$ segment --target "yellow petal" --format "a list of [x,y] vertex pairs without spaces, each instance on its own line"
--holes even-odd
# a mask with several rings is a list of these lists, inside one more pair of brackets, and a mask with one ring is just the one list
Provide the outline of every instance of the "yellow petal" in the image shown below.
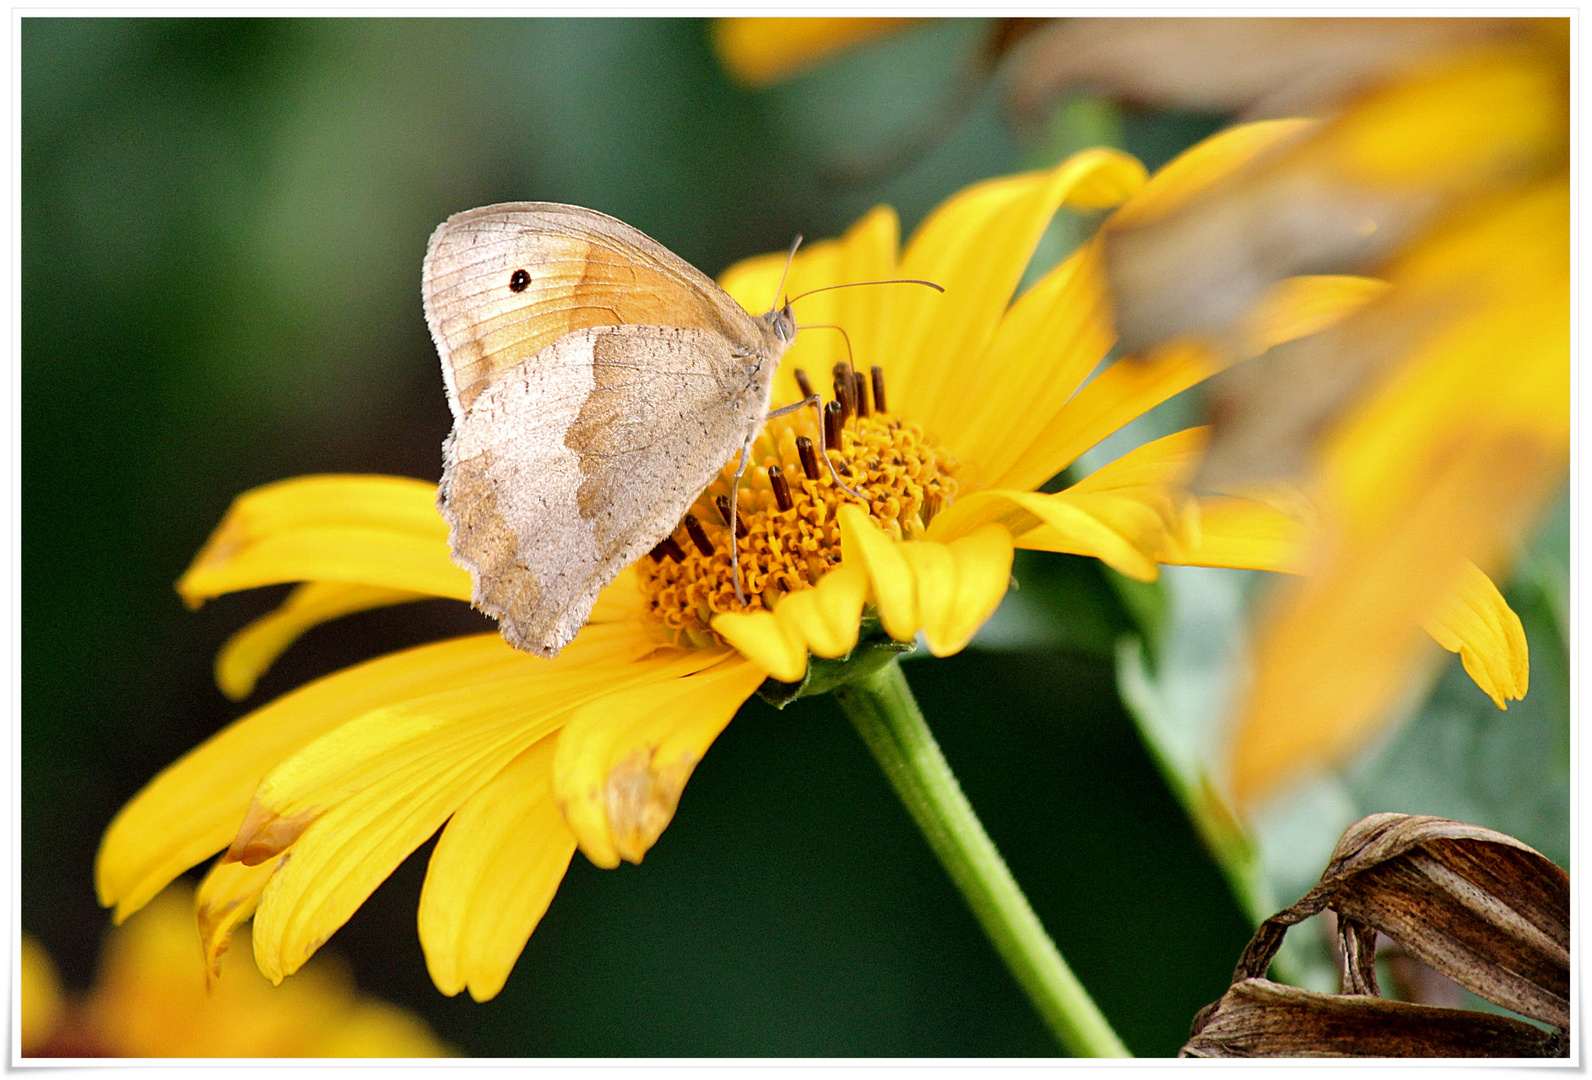
[[1196,543],[1183,543],[1177,536],[1168,534],[1156,559],[1163,564],[1237,568],[1295,573],[1309,533],[1307,525],[1273,507],[1253,500],[1226,496],[1212,496],[1199,499],[1200,529]]
[[700,650],[667,650],[626,663],[640,630],[624,626],[592,626],[552,661],[525,661],[528,671],[395,703],[345,722],[277,767],[262,780],[228,856],[252,863],[292,848],[263,893],[254,926],[255,957],[261,971],[275,982],[298,968],[359,906],[382,881],[474,792],[528,746],[556,729],[577,705],[639,681],[662,680],[705,663]]
[[1460,654],[1464,668],[1501,710],[1508,699],[1519,700],[1526,695],[1529,679],[1529,660],[1526,637],[1520,619],[1507,604],[1489,577],[1473,564],[1467,562],[1458,586],[1422,625],[1446,649]]
[[1133,227],[1166,215],[1189,202],[1265,154],[1300,136],[1316,123],[1310,120],[1282,119],[1238,125],[1203,140],[1176,157],[1156,172],[1108,221],[1106,228]]
[[[970,392],[963,408],[939,419],[943,444],[996,487],[1024,487],[1023,477],[1050,468],[1034,460],[1028,448],[1055,425],[1057,415],[1107,353],[1115,337],[1106,296],[1098,241],[1086,243],[1017,299],[998,327],[986,353],[985,366],[1000,365],[999,370],[963,376]],[[1014,480],[1012,469],[1024,469]],[[1060,469],[1048,469],[1046,479]]]
[[808,651],[803,640],[787,623],[783,623],[768,611],[723,612],[713,617],[711,627],[742,655],[774,679],[783,682],[800,682],[806,672]]
[[706,750],[764,678],[762,668],[734,654],[715,667],[685,677],[605,695],[579,708],[559,736],[554,761],[554,784],[567,821],[587,857],[599,867],[614,868],[621,859],[638,864],[672,818],[685,783]]
[[711,33],[714,49],[729,72],[742,82],[755,87],[765,86],[793,75],[837,51],[897,30],[920,20],[912,18],[784,17],[725,17],[714,20]]
[[956,604],[958,577],[954,558],[946,545],[930,541],[901,543],[898,548],[910,570],[915,588],[918,620],[935,656],[947,655],[935,647],[936,642],[943,642]]
[[856,563],[867,573],[875,603],[883,628],[896,641],[911,641],[919,626],[914,578],[898,544],[877,527],[865,511],[849,503],[840,507],[837,518],[840,525],[843,561]]
[[989,525],[952,541],[948,546],[955,562],[958,581],[956,602],[944,627],[935,635],[926,625],[925,632],[931,651],[937,656],[949,655],[961,650],[996,610],[1009,588],[1014,545],[1010,533],[1000,526]]
[[190,607],[223,593],[278,583],[320,580],[362,584],[468,600],[471,594],[468,573],[453,564],[447,546],[447,528],[435,508],[435,486],[396,476],[311,476],[274,483],[241,495],[176,586]]
[[[977,492],[961,499],[931,524],[930,539],[947,539],[968,534],[990,523],[998,523],[1016,538],[1019,547],[1077,554],[1098,558],[1119,572],[1142,581],[1154,581],[1160,572],[1152,553],[1161,545],[1145,547],[1139,534],[1144,532],[1142,520],[1135,523],[1131,536],[1064,493],[1054,495],[1016,491],[999,490]],[[954,511],[937,533],[933,528]]]
[[804,642],[806,651],[823,658],[837,658],[847,655],[856,645],[860,628],[860,620],[867,593],[867,576],[859,567],[843,565],[827,572],[815,588],[789,594],[780,601],[774,612],[775,618],[792,638]]
[[431,857],[419,905],[419,932],[429,972],[440,991],[451,996],[467,988],[475,1001],[486,1001],[499,993],[530,935],[552,901],[577,845],[565,824],[552,787],[553,738],[544,738],[527,749],[463,803],[444,829]]
[[1075,155],[1052,170],[990,180],[968,187],[934,210],[915,233],[901,259],[901,276],[931,280],[946,288],[943,296],[921,288],[898,294],[884,348],[889,362],[895,408],[936,433],[942,420],[951,421],[966,398],[968,378],[994,377],[995,372],[981,372],[976,361],[985,351],[1040,238],[1057,209],[1070,200],[1094,207],[1126,196],[1144,182],[1144,169],[1134,158],[1115,150],[1095,149]]
[[63,1017],[65,1004],[60,982],[48,953],[32,938],[24,933],[20,938],[19,961],[19,1053],[25,1057],[35,1055],[47,1044]]
[[1273,347],[1319,331],[1335,323],[1386,293],[1390,285],[1379,279],[1347,275],[1294,276],[1277,282],[1265,291],[1244,318],[1242,356],[1255,356]]
[[200,885],[195,900],[195,912],[206,965],[207,984],[212,985],[222,974],[222,958],[227,951],[233,931],[255,913],[261,892],[278,865],[274,860],[253,866],[218,859]]
[[345,720],[383,705],[479,678],[484,679],[521,668],[531,659],[511,649],[494,633],[441,642],[382,657],[317,680],[241,718],[168,767],[123,807],[106,831],[95,863],[96,886],[101,904],[115,905],[117,922],[139,909],[179,874],[227,846],[236,833],[260,779],[279,762]]
[[251,693],[258,679],[293,642],[314,626],[352,613],[426,598],[426,593],[336,582],[309,582],[295,588],[286,601],[274,611],[248,624],[229,638],[218,654],[215,664],[215,676],[218,687],[232,700],[240,700]]

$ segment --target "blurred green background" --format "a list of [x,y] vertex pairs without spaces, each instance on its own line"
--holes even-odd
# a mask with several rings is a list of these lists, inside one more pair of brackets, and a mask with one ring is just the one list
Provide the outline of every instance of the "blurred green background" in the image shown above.
[[[247,709],[309,679],[386,650],[487,625],[461,605],[437,602],[367,613],[312,631],[241,705],[227,702],[211,682],[210,661],[227,634],[281,599],[281,589],[228,598],[187,613],[170,587],[237,492],[291,474],[372,471],[436,479],[450,416],[419,304],[419,267],[429,231],[452,212],[501,200],[579,202],[627,220],[711,274],[747,255],[837,233],[875,202],[895,204],[907,229],[964,183],[1049,160],[1008,131],[993,84],[963,109],[954,104],[992,27],[984,19],[933,23],[849,54],[770,92],[741,90],[718,68],[702,20],[26,19],[22,20],[23,666],[21,925],[49,949],[71,987],[87,986],[108,917],[93,900],[91,859],[114,811],[159,769]],[[500,998],[485,1004],[441,997],[427,979],[414,927],[424,848],[332,939],[364,989],[417,1010],[453,1045],[473,1055],[1045,1055],[1056,1049],[845,720],[825,698],[778,712],[754,699],[698,768],[673,824],[643,866],[600,873],[579,857]],[[1117,693],[1113,642],[1141,624],[1093,562],[1018,562],[1022,599],[971,652],[947,661],[912,661],[906,671],[969,796],[1064,953],[1135,1053],[1175,1053],[1196,1010],[1221,994],[1250,928],[1155,770]],[[1127,113],[1115,126],[1123,144],[1153,167],[1216,127],[1220,117]]]

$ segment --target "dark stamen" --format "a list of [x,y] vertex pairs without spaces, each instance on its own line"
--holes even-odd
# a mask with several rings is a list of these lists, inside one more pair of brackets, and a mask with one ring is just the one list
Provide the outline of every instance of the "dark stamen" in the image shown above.
[[928,525],[939,512],[941,507],[941,495],[937,492],[930,492],[924,499],[920,512],[920,517],[924,524]]
[[852,375],[854,400],[856,404],[858,418],[867,418],[870,414],[868,384],[865,376],[860,372],[853,372]]
[[714,551],[713,546],[705,531],[698,520],[694,515],[688,514],[684,517],[684,526],[689,536],[703,556],[711,557]]
[[[720,495],[715,497],[715,504],[721,516],[723,522],[727,527],[730,519],[730,504],[728,496]],[[736,536],[742,539],[748,535],[748,528],[742,515],[736,515]]]
[[[671,535],[663,540],[653,549],[655,553],[660,551],[677,563],[682,563],[685,559],[685,553]],[[661,557],[656,560],[661,562]]]
[[871,369],[871,378],[873,395],[873,406],[876,412],[883,413],[887,411],[884,383],[884,374],[881,366],[875,364]]
[[806,372],[801,368],[794,368],[793,375],[804,398],[812,397],[814,392],[809,378]]
[[778,466],[770,466],[767,471],[768,476],[776,501],[779,510],[783,512],[793,509],[794,504],[789,485],[784,477],[782,469]]
[[796,445],[804,473],[808,480],[817,481],[820,477],[819,466],[812,440],[805,436],[797,436]]
[[828,403],[824,411],[825,437],[826,448],[838,451],[841,449],[841,433],[845,418],[844,406],[837,400]]
[[842,362],[835,364],[832,373],[835,384],[835,396],[841,400],[848,420],[858,414],[854,381],[852,377],[853,368],[849,363]]

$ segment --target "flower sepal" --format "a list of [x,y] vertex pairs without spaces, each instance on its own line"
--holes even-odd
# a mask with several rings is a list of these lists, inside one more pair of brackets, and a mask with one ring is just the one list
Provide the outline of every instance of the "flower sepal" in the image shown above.
[[858,643],[844,656],[832,659],[810,655],[804,677],[798,682],[783,682],[771,677],[764,680],[757,690],[758,696],[780,710],[799,698],[821,695],[874,674],[898,656],[911,652],[917,647],[914,641],[898,642],[885,634],[877,615],[870,612],[862,618]]

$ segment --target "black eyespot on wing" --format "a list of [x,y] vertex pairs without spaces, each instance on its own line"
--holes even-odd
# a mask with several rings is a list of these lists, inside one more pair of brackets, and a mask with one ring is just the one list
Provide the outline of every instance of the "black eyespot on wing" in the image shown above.
[[531,279],[527,271],[523,269],[516,269],[511,275],[509,283],[510,290],[517,293],[523,291],[529,286]]

